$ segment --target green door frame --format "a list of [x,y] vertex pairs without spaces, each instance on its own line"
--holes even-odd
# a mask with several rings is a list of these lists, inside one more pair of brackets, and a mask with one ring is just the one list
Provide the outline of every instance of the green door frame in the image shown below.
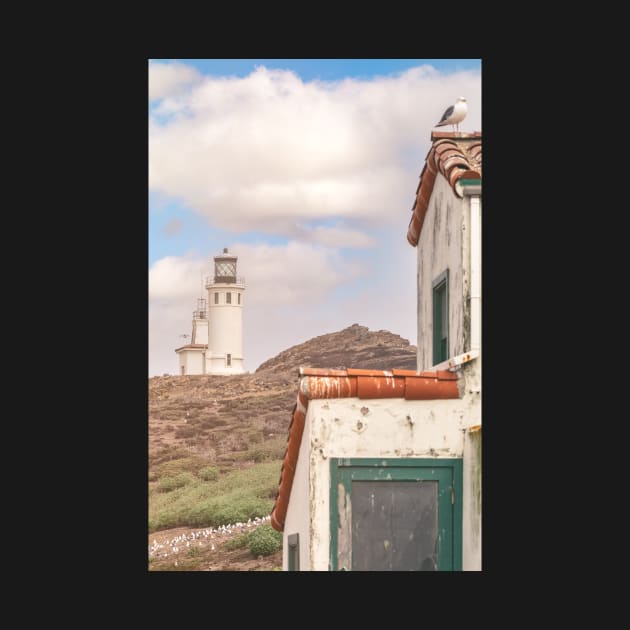
[[[462,458],[330,458],[330,548],[329,569],[335,571],[339,570],[339,532],[344,523],[340,513],[351,499],[352,481],[438,481],[438,571],[462,571],[462,495],[463,483]],[[346,540],[350,530],[346,529]]]

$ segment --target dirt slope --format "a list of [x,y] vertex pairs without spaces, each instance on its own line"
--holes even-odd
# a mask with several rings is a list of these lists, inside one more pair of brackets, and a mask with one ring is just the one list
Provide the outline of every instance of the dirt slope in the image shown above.
[[[164,376],[149,378],[149,485],[157,483],[158,465],[184,457],[217,467],[221,473],[252,466],[255,462],[278,461],[284,456],[291,413],[296,400],[299,367],[399,369],[416,369],[416,348],[404,339],[387,331],[369,331],[367,327],[356,324],[340,331],[319,336],[288,349],[262,364],[255,373],[233,376]],[[253,558],[246,548],[230,550],[224,546],[237,532],[208,532],[208,528],[177,528],[148,534],[149,546],[155,545],[149,566],[151,571],[170,570],[198,571],[213,570],[275,570],[281,567],[281,551],[267,557]]]
[[227,377],[206,375],[192,376],[162,376],[149,379],[149,462],[161,449],[179,447],[187,449],[190,454],[197,454],[223,467],[241,467],[247,462],[253,446],[260,445],[260,456],[282,456],[291,411],[296,398],[299,367],[401,369],[416,369],[416,348],[404,339],[387,331],[371,331],[366,327],[355,324],[343,330],[316,337],[286,350],[262,364],[255,373]]

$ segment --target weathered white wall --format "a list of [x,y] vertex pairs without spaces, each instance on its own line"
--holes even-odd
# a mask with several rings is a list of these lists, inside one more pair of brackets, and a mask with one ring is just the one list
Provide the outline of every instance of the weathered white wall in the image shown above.
[[473,427],[472,431],[466,431],[464,439],[464,464],[468,470],[468,474],[464,474],[463,485],[463,562],[462,567],[464,571],[482,570],[481,558],[481,533],[482,523],[481,514],[482,510],[481,495],[482,490],[481,483],[482,479],[481,470],[482,462],[481,451],[482,429]]
[[182,375],[182,366],[184,369],[183,373],[186,374],[186,354],[183,352],[179,352],[177,353],[178,357],[178,368],[177,375]]
[[231,367],[226,367],[226,359],[225,355],[209,357],[206,361],[206,371],[208,374],[223,375],[240,374],[244,373],[243,359],[235,359],[233,356],[231,362]]
[[310,478],[309,474],[310,464],[310,442],[307,437],[310,430],[310,423],[307,417],[303,437],[299,452],[295,474],[283,532],[283,570],[288,570],[288,535],[299,533],[300,570],[309,570],[310,566],[309,550],[310,544]]
[[208,345],[208,319],[193,319],[193,329],[191,343],[194,344],[201,344]]
[[[208,312],[209,328],[207,372],[217,374],[239,374],[244,372],[243,365],[242,334],[242,311],[244,299],[244,289],[242,285],[232,284],[219,284],[208,287]],[[231,359],[232,365],[228,368],[225,360],[228,353],[232,355]],[[214,292],[219,292],[219,304],[214,304]],[[227,292],[231,293],[231,304],[226,304],[226,296]],[[238,304],[238,294],[241,294],[241,304]]]
[[177,375],[181,375],[181,368],[183,365],[185,370],[184,375],[199,375],[205,373],[204,351],[200,349],[190,349],[178,352],[180,370]]
[[[458,198],[453,192],[446,179],[438,172],[417,248],[418,252],[418,369],[427,369],[433,366],[433,306],[432,302],[433,282],[445,269],[449,268],[449,358],[471,351],[471,201],[470,197]],[[464,365],[460,377],[461,392],[468,404],[466,415],[466,426],[479,425],[479,429],[472,432],[465,431],[463,469],[464,477],[463,514],[463,570],[481,570],[481,356],[473,361]],[[478,310],[476,341],[480,342],[480,308]],[[481,226],[479,222],[477,238],[481,239]]]
[[[310,401],[307,416],[307,429],[302,440],[302,447],[308,440],[310,468],[310,563],[301,567],[305,570],[328,570],[330,542],[330,457],[445,458],[460,458],[464,456],[464,434],[472,419],[480,417],[478,399],[474,395],[460,399],[450,400],[408,401],[401,399],[362,400],[355,398]],[[463,567],[470,567],[477,561],[469,555],[476,553],[476,547],[466,542],[470,536],[471,518],[471,502],[463,499]],[[472,473],[472,458],[463,458],[464,485]],[[298,497],[292,493],[289,508]]]
[[417,352],[419,370],[428,369],[433,366],[433,314],[432,293],[434,280],[448,268],[449,272],[449,358],[468,351],[469,291],[470,266],[469,255],[469,198],[457,198],[442,173],[437,173],[433,191],[427,210],[417,248],[418,273],[417,278],[418,319]]

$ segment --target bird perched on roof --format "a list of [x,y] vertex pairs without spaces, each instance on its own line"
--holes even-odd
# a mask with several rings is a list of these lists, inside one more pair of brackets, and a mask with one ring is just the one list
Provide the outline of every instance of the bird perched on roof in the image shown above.
[[459,123],[464,119],[467,114],[467,99],[461,95],[457,100],[455,104],[447,108],[439,122],[434,126],[437,127],[444,126],[450,124],[457,127],[459,131]]

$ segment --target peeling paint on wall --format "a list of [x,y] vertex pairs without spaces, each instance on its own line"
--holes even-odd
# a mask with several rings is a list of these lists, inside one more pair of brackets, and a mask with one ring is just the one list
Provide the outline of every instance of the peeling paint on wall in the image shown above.
[[418,359],[417,370],[428,369],[433,365],[432,283],[447,267],[452,275],[449,284],[449,355],[454,356],[467,350],[465,313],[470,308],[463,296],[467,295],[463,291],[464,277],[467,273],[468,260],[465,256],[464,248],[467,240],[463,238],[461,229],[468,206],[468,200],[455,198],[449,184],[442,175],[438,174],[436,178],[432,198],[428,208],[418,246]]
[[481,433],[480,427],[479,430],[471,430],[469,433],[472,447],[471,452],[471,465],[472,505],[472,533],[476,543],[480,545],[480,541],[481,533],[480,529],[481,525],[481,512],[482,508],[481,499],[482,470]]
[[338,555],[338,562],[339,570],[350,570],[352,566],[352,543],[351,520],[351,507],[352,503],[345,490],[344,484],[340,482],[338,485],[338,512],[339,516]]

